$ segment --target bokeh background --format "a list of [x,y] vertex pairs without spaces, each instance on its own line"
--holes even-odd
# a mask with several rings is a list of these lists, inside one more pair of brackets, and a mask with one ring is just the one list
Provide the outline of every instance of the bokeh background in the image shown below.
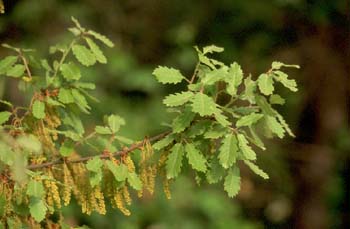
[[[268,151],[259,153],[259,165],[270,174],[271,180],[264,181],[247,171],[242,172],[243,177],[241,191],[237,198],[229,199],[220,187],[197,186],[191,177],[182,177],[173,186],[173,200],[167,201],[160,190],[155,196],[142,199],[132,205],[132,216],[126,217],[112,209],[105,217],[94,214],[90,217],[79,214],[78,207],[63,208],[64,214],[71,225],[86,225],[92,228],[251,228],[350,228],[350,143],[349,116],[350,28],[350,0],[186,0],[142,0],[5,0],[5,14],[0,15],[0,41],[24,47],[37,49],[37,56],[47,56],[47,46],[69,39],[71,35],[65,29],[71,25],[70,17],[74,16],[85,26],[107,35],[116,43],[116,47],[107,51],[108,64],[85,70],[84,78],[98,84],[95,95],[102,102],[91,104],[96,108],[93,114],[83,118],[88,123],[99,123],[103,114],[116,113],[126,118],[128,126],[122,130],[125,136],[138,140],[145,136],[152,136],[166,129],[162,124],[170,120],[161,101],[164,95],[182,88],[157,84],[150,72],[159,65],[167,65],[178,68],[185,74],[191,74],[196,63],[196,55],[192,47],[213,44],[225,47],[225,52],[219,57],[227,63],[237,61],[242,65],[245,73],[250,73],[254,76],[268,69],[273,60],[300,65],[302,69],[288,72],[300,85],[299,93],[280,92],[288,101],[284,108],[279,108],[296,134],[296,139],[268,140]],[[0,97],[20,103],[25,100],[14,89],[15,85],[0,78]],[[6,49],[0,49],[1,58],[8,53]]]

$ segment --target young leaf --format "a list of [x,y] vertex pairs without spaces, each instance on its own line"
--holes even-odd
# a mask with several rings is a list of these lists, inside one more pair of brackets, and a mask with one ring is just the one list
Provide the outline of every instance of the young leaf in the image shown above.
[[285,101],[281,96],[277,94],[274,94],[270,96],[269,101],[271,104],[275,104],[282,105],[286,102]]
[[299,89],[297,89],[297,85],[295,80],[288,79],[288,75],[286,73],[279,71],[274,71],[274,78],[281,83],[287,88],[294,92],[295,92]]
[[240,148],[242,152],[244,157],[248,160],[256,160],[256,155],[255,153],[248,144],[248,142],[244,135],[242,134],[237,134],[237,136],[239,147]]
[[114,45],[112,41],[105,36],[94,31],[90,30],[87,33],[92,36],[96,39],[100,41],[106,45],[111,48],[115,46]]
[[7,70],[6,75],[12,77],[17,77],[15,78],[22,76],[24,73],[25,69],[24,65],[21,64],[17,64],[11,67]]
[[219,69],[215,69],[207,73],[206,73],[205,77],[201,80],[201,83],[205,85],[212,85],[216,83],[218,81],[224,80],[226,77],[228,73],[227,71],[227,67],[223,67]]
[[290,65],[282,63],[282,62],[275,61],[273,62],[272,63],[272,69],[277,70],[278,70],[282,67],[290,67],[299,69],[300,68],[299,65]]
[[285,131],[282,126],[276,119],[277,118],[267,115],[266,118],[266,124],[268,128],[280,138],[283,138],[285,134]]
[[207,180],[209,184],[213,184],[219,182],[223,177],[225,171],[223,167],[221,166],[216,158],[215,158],[211,160],[209,168],[210,168],[206,175]]
[[250,76],[244,80],[245,90],[242,98],[248,101],[252,104],[255,104],[255,98],[256,82],[252,80]]
[[242,117],[236,122],[236,126],[239,127],[245,126],[249,126],[256,123],[258,121],[265,115],[262,114],[252,113],[250,114]]
[[237,195],[240,189],[240,185],[241,181],[239,168],[238,167],[234,167],[228,171],[228,174],[225,179],[224,186],[224,190],[229,194],[227,195],[231,198]]
[[237,139],[235,135],[231,133],[227,135],[226,136],[222,141],[222,145],[220,148],[220,152],[218,156],[220,164],[222,165],[222,167],[226,169],[232,166],[236,161],[238,154],[238,150]]
[[206,132],[204,135],[204,138],[209,139],[217,139],[223,136],[227,133],[226,129],[222,127],[219,125],[215,125],[207,131]]
[[273,92],[274,91],[273,80],[272,76],[265,73],[259,76],[258,81],[259,90],[265,95],[271,95]]
[[132,187],[136,190],[138,190],[136,191],[142,190],[142,183],[138,175],[134,172],[130,173],[129,172],[127,179],[131,187]]
[[75,144],[74,143],[73,141],[67,140],[61,145],[61,146],[59,151],[61,155],[61,156],[66,157],[70,156],[73,153]]
[[41,181],[34,180],[30,180],[28,183],[27,189],[26,193],[28,196],[41,198],[44,197],[45,193],[44,187]]
[[102,135],[108,135],[112,134],[112,132],[110,128],[102,126],[96,126],[95,128],[95,132]]
[[4,112],[0,112],[0,125],[1,125],[8,121],[12,113],[11,113],[7,111],[2,111]]
[[117,181],[121,182],[125,180],[128,176],[128,170],[127,166],[123,164],[117,165],[112,162],[113,161],[108,160],[104,163],[106,163],[107,168],[111,171],[114,176],[116,180]]
[[101,169],[103,165],[103,161],[97,156],[94,157],[94,158],[90,160],[86,163],[86,167],[89,171],[99,173],[97,172],[101,171]]
[[182,105],[189,101],[194,95],[193,92],[190,91],[184,92],[172,94],[164,98],[163,103],[167,106],[171,107],[178,106]]
[[275,115],[278,120],[283,127],[291,137],[295,137],[295,136],[289,126],[284,119],[282,115],[281,115],[276,111],[275,110]]
[[219,53],[224,51],[224,48],[216,46],[217,45],[211,45],[209,46],[203,47],[203,54],[218,52]]
[[184,152],[183,146],[181,143],[177,143],[172,147],[171,152],[168,157],[168,159],[166,163],[166,167],[167,177],[169,179],[177,177],[181,170],[183,154]]
[[68,62],[70,63],[66,63],[62,64],[60,69],[64,78],[68,80],[79,80],[81,77],[81,73],[79,67],[78,67],[72,62]]
[[260,176],[265,179],[269,179],[269,178],[268,174],[267,174],[256,165],[253,163],[247,160],[244,160],[244,163],[256,174]]
[[107,60],[103,53],[97,44],[91,39],[87,37],[85,37],[86,42],[87,40],[88,45],[90,48],[90,49],[95,56],[96,60],[99,62],[104,64],[107,63]]
[[154,144],[153,143],[152,148],[157,149],[155,150],[160,150],[172,143],[174,139],[173,135],[167,135],[166,137],[158,141]]
[[184,111],[179,116],[174,119],[172,124],[173,132],[175,133],[179,133],[185,130],[190,125],[192,121],[195,116],[195,112],[194,114],[190,109],[191,108],[186,107]]
[[219,109],[217,109],[217,110],[214,114],[215,118],[219,124],[220,123],[223,127],[226,127],[230,125],[231,123],[228,121],[226,116],[221,113]]
[[60,88],[58,97],[59,101],[63,103],[64,104],[74,103],[74,98],[72,94],[71,90],[63,88]]
[[179,83],[185,78],[178,69],[171,68],[160,66],[154,70],[152,74],[156,77],[159,82],[165,84],[175,84]]
[[205,158],[202,153],[198,150],[196,148],[192,143],[188,143],[187,145],[186,143],[185,149],[189,164],[191,164],[192,168],[198,171],[202,172],[206,172],[206,164],[207,162]]
[[205,94],[201,93],[197,93],[192,99],[192,111],[197,113],[201,116],[211,115],[218,111],[216,104],[213,99]]
[[89,114],[89,110],[91,109],[84,95],[83,95],[78,91],[80,90],[75,89],[71,89],[71,92],[76,104],[77,104],[78,107],[84,112],[88,114]]
[[34,104],[33,102],[32,110],[33,116],[38,119],[43,119],[45,116],[45,103],[41,101],[37,100],[35,100]]
[[228,84],[226,91],[227,89],[228,94],[232,95],[232,96],[237,94],[237,90],[238,86],[242,83],[243,76],[243,72],[239,64],[235,62],[230,65],[230,68],[228,74],[228,78],[227,76],[226,81]]
[[96,60],[95,55],[88,49],[85,46],[81,45],[74,45],[72,48],[73,53],[77,60],[82,64],[86,66],[90,66],[95,64]]
[[31,198],[30,199],[29,208],[30,214],[35,220],[37,222],[41,222],[45,217],[47,209],[46,205],[42,199],[33,197]]
[[120,126],[125,125],[125,120],[119,116],[117,115],[110,115],[108,118],[108,124],[110,128],[112,131],[112,133],[115,133],[119,131],[120,127]]
[[18,58],[17,56],[8,56],[6,57],[0,61],[0,74],[3,74],[7,72],[11,67],[11,66],[15,64]]

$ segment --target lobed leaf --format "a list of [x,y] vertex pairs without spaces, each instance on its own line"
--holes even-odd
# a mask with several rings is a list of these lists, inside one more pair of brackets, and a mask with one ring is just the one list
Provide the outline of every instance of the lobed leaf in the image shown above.
[[211,115],[217,112],[218,110],[216,106],[217,106],[213,99],[208,96],[205,94],[200,92],[200,93],[195,94],[195,95],[192,99],[192,111],[197,113],[201,116],[204,116]]
[[261,74],[258,79],[258,86],[260,91],[265,95],[271,95],[273,93],[274,89],[273,80],[272,76],[265,73],[263,74]]
[[248,142],[246,138],[243,134],[237,134],[238,143],[239,147],[240,148],[242,152],[244,157],[248,160],[256,160],[256,155],[255,153],[248,144]]
[[186,92],[177,93],[169,95],[163,100],[163,103],[167,106],[171,107],[178,106],[182,105],[189,101],[194,95],[194,93],[190,91],[186,91]]
[[166,163],[166,171],[167,177],[168,179],[175,178],[177,177],[181,170],[183,154],[184,154],[184,148],[182,144],[181,143],[177,143],[172,147],[171,152],[168,157],[168,159]]
[[70,80],[79,80],[81,77],[81,73],[79,67],[74,64],[73,62],[68,62],[70,63],[65,63],[61,65],[60,69],[62,74],[65,79]]
[[198,171],[202,172],[206,172],[207,169],[206,164],[207,162],[205,158],[201,152],[197,149],[196,148],[193,143],[188,143],[187,145],[186,143],[185,149],[189,164],[193,167],[192,168]]
[[32,106],[32,112],[34,117],[38,119],[43,119],[45,116],[45,103],[41,101],[37,100],[35,100]]
[[236,126],[239,127],[245,126],[249,126],[254,124],[262,118],[265,115],[256,113],[252,113],[250,114],[242,117],[236,122]]
[[95,64],[96,62],[96,58],[93,52],[86,48],[85,46],[81,45],[75,45],[72,47],[72,51],[77,60],[83,65],[86,66],[90,66]]
[[224,182],[224,189],[228,194],[228,196],[232,198],[233,197],[237,195],[240,190],[241,179],[240,175],[240,171],[238,167],[235,167],[229,170]]
[[154,70],[152,74],[153,74],[160,83],[167,84],[175,84],[179,83],[185,78],[178,69],[171,68],[160,66]]
[[225,138],[222,140],[222,144],[219,150],[220,152],[218,156],[220,164],[222,165],[222,167],[226,169],[232,166],[236,161],[238,154],[238,150],[237,139],[235,135],[231,133],[229,134],[227,134]]

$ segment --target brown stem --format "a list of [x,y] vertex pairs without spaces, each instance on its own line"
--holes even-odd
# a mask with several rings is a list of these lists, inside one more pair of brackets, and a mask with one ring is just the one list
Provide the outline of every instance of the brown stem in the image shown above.
[[[62,158],[54,160],[54,161],[42,163],[43,164],[35,164],[29,165],[28,164],[27,169],[33,170],[48,167],[59,164],[66,163],[78,163],[87,161],[95,157],[96,156],[86,156],[88,157],[84,157],[77,159],[67,160],[63,160]],[[129,153],[141,147],[144,143],[142,142],[138,142],[133,144],[129,147],[116,152],[112,154],[113,157],[124,155]],[[163,138],[169,134],[171,133],[168,131],[166,132],[165,132],[150,138],[149,141],[152,142],[156,141]],[[111,155],[110,155],[103,154],[98,157],[101,159],[107,159],[111,157]]]

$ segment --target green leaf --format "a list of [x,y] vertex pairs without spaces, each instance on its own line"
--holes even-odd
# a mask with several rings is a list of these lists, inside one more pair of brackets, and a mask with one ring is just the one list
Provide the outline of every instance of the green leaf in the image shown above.
[[99,156],[95,156],[94,158],[89,160],[86,164],[86,167],[89,171],[96,172],[96,173],[100,171],[103,165],[103,161],[101,160]]
[[226,116],[221,113],[219,109],[214,113],[215,118],[219,124],[220,123],[223,127],[226,127],[230,125],[231,123],[228,121]]
[[73,53],[77,60],[82,64],[86,66],[90,66],[95,64],[96,60],[94,53],[85,47],[86,46],[80,45],[74,45],[72,48]]
[[89,114],[89,110],[91,109],[84,95],[83,95],[79,92],[80,91],[76,89],[72,89],[71,92],[76,104],[77,104],[78,107],[84,112],[88,114]]
[[262,112],[266,115],[269,115],[274,116],[276,112],[274,110],[271,106],[267,101],[265,97],[261,96],[256,96],[255,100],[256,100],[257,105],[261,108]]
[[17,141],[20,146],[24,149],[37,154],[41,153],[42,147],[41,143],[38,138],[34,135],[30,134],[26,135],[24,135],[17,138]]
[[26,193],[28,196],[41,198],[44,197],[45,193],[44,187],[41,181],[34,180],[30,180],[28,183],[27,189]]
[[217,112],[218,112],[218,110],[216,106],[216,104],[213,99],[205,94],[201,93],[198,93],[193,97],[192,102],[192,111],[197,113],[201,116],[211,115]]
[[7,111],[2,111],[4,112],[0,112],[0,125],[1,125],[8,121],[12,113]]
[[282,63],[282,62],[281,62],[276,61],[272,62],[272,69],[277,70],[278,70],[282,67],[288,67],[295,68],[299,69],[301,67],[298,65],[290,65]]
[[219,53],[224,51],[224,48],[216,46],[217,45],[211,45],[209,46],[203,47],[203,54],[218,52]]
[[75,145],[73,141],[67,140],[61,145],[61,146],[59,150],[59,151],[61,155],[61,156],[66,157],[70,156],[74,151],[74,149]]
[[236,126],[239,127],[245,126],[249,126],[256,123],[258,121],[265,115],[262,114],[252,113],[250,114],[242,117],[236,122]]
[[258,167],[258,166],[251,162],[246,160],[244,160],[244,163],[256,174],[260,176],[265,179],[269,179],[269,177],[267,173],[266,173]]
[[275,104],[282,105],[286,102],[285,101],[281,96],[277,94],[274,94],[270,96],[269,101],[271,104]]
[[25,66],[21,64],[17,64],[11,67],[7,70],[6,75],[12,77],[17,77],[15,78],[22,76],[24,74],[25,70]]
[[223,126],[217,125],[215,125],[207,131],[205,132],[204,137],[204,138],[211,139],[217,139],[223,136],[227,133],[226,128],[221,127]]
[[289,126],[284,119],[282,115],[281,115],[276,111],[275,110],[275,115],[280,123],[291,137],[295,137],[295,136]]
[[224,189],[228,194],[229,197],[232,198],[237,195],[240,189],[240,185],[241,181],[239,168],[238,167],[234,167],[228,171],[228,174],[225,179],[224,184]]
[[244,82],[245,88],[242,99],[249,101],[251,104],[255,104],[255,98],[256,82],[252,80],[250,76],[244,80]]
[[128,179],[127,177],[128,182],[132,188],[133,187],[136,190],[142,190],[142,186],[143,186],[141,181],[138,175],[134,172],[128,174]]
[[112,131],[112,133],[114,133],[118,132],[121,126],[124,125],[125,125],[125,120],[119,116],[117,115],[110,115],[108,118],[108,124],[110,128]]
[[202,84],[207,85],[212,85],[216,83],[218,81],[224,80],[227,77],[228,71],[227,72],[227,67],[223,67],[219,69],[215,69],[205,74],[205,76],[201,81]]
[[90,48],[90,49],[95,56],[96,60],[99,62],[104,64],[107,63],[107,60],[103,53],[99,47],[92,39],[85,37],[86,42],[87,40],[88,45]]
[[118,165],[114,164],[114,162],[108,160],[104,163],[106,163],[107,168],[111,171],[114,176],[116,180],[120,182],[125,181],[125,180],[128,176],[128,168],[124,164],[120,164]]
[[155,150],[160,150],[169,145],[174,141],[174,136],[172,135],[167,135],[166,137],[158,141],[154,144],[153,143],[152,148],[157,149]]
[[195,112],[194,114],[190,109],[191,108],[186,107],[184,111],[177,117],[173,120],[172,126],[174,134],[175,133],[179,133],[185,130],[191,123],[195,116]]
[[220,152],[218,156],[220,164],[222,165],[222,167],[226,169],[232,166],[236,161],[238,154],[238,150],[237,139],[235,135],[231,133],[229,134],[227,134],[225,138],[222,141],[222,145],[220,148]]
[[269,129],[280,138],[283,138],[285,134],[285,131],[282,126],[276,119],[277,118],[267,115],[266,118],[266,124]]
[[202,153],[198,150],[196,148],[193,144],[189,143],[185,145],[185,151],[186,151],[189,164],[191,164],[192,168],[198,171],[202,172],[206,172],[207,167],[206,166],[207,161],[206,160]]
[[8,56],[6,57],[0,61],[0,74],[3,74],[7,72],[11,67],[11,66],[15,64],[18,58],[17,56]]
[[273,82],[274,84],[272,76],[265,73],[263,74],[261,74],[258,79],[258,85],[261,92],[262,93],[265,95],[271,95],[273,93],[274,89]]
[[262,141],[253,128],[254,127],[249,126],[249,129],[251,134],[253,138],[251,141],[253,143],[257,146],[263,150],[267,150],[266,149],[263,142]]
[[81,73],[79,67],[74,64],[73,62],[68,62],[70,63],[65,63],[61,65],[60,69],[64,78],[68,80],[79,80],[81,77]]
[[166,167],[167,177],[169,179],[177,177],[181,170],[183,154],[184,152],[183,146],[181,143],[177,143],[172,147],[171,152],[168,157],[168,159],[166,163]]
[[165,66],[160,66],[154,70],[152,74],[153,74],[160,83],[167,84],[175,84],[179,83],[185,78],[181,73],[179,70],[173,68],[163,67]]
[[96,39],[100,41],[106,45],[111,48],[115,46],[114,45],[112,41],[105,36],[94,31],[90,30],[87,33],[92,36]]
[[286,73],[279,71],[274,71],[274,78],[281,83],[287,88],[294,92],[298,91],[296,81],[294,80],[288,79],[288,75]]
[[63,88],[60,88],[59,94],[58,97],[59,101],[63,103],[64,104],[74,103],[74,98],[72,94],[71,90]]
[[31,215],[35,220],[37,222],[41,222],[45,217],[47,209],[46,205],[42,199],[33,197],[31,199],[30,197],[29,210]]
[[207,180],[209,184],[213,184],[219,182],[223,177],[225,171],[223,167],[219,164],[219,162],[215,157],[210,163],[209,170],[206,175]]
[[32,110],[33,116],[38,119],[43,119],[45,116],[45,103],[41,101],[37,100],[35,100],[34,104],[33,102]]
[[108,135],[112,134],[112,132],[110,128],[102,126],[96,126],[95,128],[95,132],[102,135]]
[[194,95],[194,93],[187,91],[188,92],[184,92],[172,94],[164,98],[163,103],[167,106],[171,107],[178,106],[182,105],[189,101]]
[[244,157],[248,160],[256,160],[256,155],[255,153],[248,144],[248,142],[246,138],[243,134],[237,134],[238,141],[239,147],[240,148],[242,152]]
[[228,94],[232,95],[236,95],[238,86],[242,83],[243,76],[243,72],[239,64],[235,62],[230,65],[230,68],[228,74],[228,78],[227,76],[226,81],[228,84],[226,91],[227,89]]
[[101,182],[103,177],[102,170],[97,171],[99,172],[90,172],[89,175],[89,180],[91,187],[96,187],[94,186],[100,185]]

